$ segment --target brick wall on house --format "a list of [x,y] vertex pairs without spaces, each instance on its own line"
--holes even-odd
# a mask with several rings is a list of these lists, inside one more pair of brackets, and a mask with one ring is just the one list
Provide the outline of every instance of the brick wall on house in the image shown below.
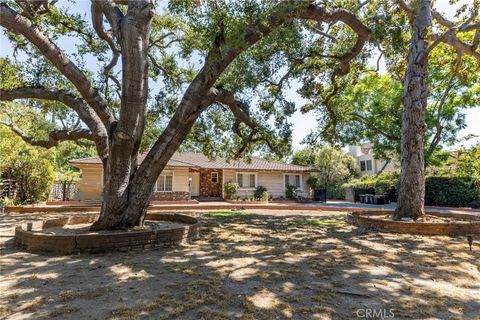
[[[217,169],[200,169],[200,186],[199,195],[205,197],[222,197],[222,185],[223,187],[222,171]],[[216,183],[211,181],[212,172],[216,172],[218,175],[218,179]]]
[[189,192],[183,191],[167,191],[165,192],[154,192],[151,201],[174,200],[190,200],[190,197]]

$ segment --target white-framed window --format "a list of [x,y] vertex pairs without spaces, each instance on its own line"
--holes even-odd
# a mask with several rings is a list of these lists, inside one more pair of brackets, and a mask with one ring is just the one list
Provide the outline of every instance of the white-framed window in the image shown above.
[[161,192],[164,191],[173,191],[173,172],[162,172],[159,176],[156,183],[155,191]]
[[301,189],[302,185],[302,181],[301,174],[284,174],[285,189],[286,189],[290,186],[294,186],[298,189]]
[[211,183],[218,183],[218,172],[211,172]]
[[237,172],[236,177],[236,181],[239,186],[239,188],[244,189],[253,189],[257,187],[257,174],[255,173],[241,172]]
[[360,170],[363,171],[372,171],[372,160],[364,160],[360,161]]

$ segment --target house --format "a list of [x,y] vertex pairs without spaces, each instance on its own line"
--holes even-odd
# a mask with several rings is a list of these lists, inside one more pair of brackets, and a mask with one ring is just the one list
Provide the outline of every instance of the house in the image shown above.
[[[249,163],[242,160],[236,161],[229,161],[219,157],[211,159],[201,153],[185,152],[177,152],[171,158],[157,180],[153,194],[152,201],[171,200],[187,200],[198,197],[207,198],[224,198],[223,184],[228,181],[236,181],[239,186],[236,197],[253,197],[256,186],[265,186],[272,197],[285,197],[286,186],[293,185],[297,187],[297,194],[304,197],[308,196],[309,190],[305,183],[312,169],[307,167],[266,160],[258,157],[252,157]],[[78,168],[82,171],[82,176],[77,185],[77,200],[100,200],[103,187],[103,169],[99,157],[70,160],[71,165]]]
[[348,146],[348,150],[347,154],[354,157],[357,161],[359,171],[361,176],[368,175],[375,175],[381,172],[395,171],[394,162],[376,159],[373,152],[373,147],[371,143],[363,143],[365,144],[354,146]]

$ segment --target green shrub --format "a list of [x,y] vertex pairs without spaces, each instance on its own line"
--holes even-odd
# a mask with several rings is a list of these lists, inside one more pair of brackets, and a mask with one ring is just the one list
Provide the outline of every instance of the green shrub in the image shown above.
[[254,194],[254,198],[258,200],[267,200],[269,199],[269,195],[267,191],[267,188],[263,186],[258,186],[255,191]]
[[226,198],[228,199],[232,199],[234,195],[237,191],[239,186],[238,185],[236,182],[232,181],[229,181],[224,184],[224,193]]
[[376,177],[374,186],[375,194],[380,195],[385,195],[392,201],[396,202],[398,197],[399,179],[399,173],[395,172],[384,172]]
[[479,200],[475,200],[470,204],[471,208],[478,209],[480,209],[480,198]]
[[306,182],[307,186],[312,189],[318,188],[320,185],[320,180],[318,176],[316,175],[311,175],[307,178]]
[[291,185],[287,187],[286,192],[286,198],[291,199],[296,199],[297,197],[297,188],[295,186]]
[[7,197],[3,198],[0,198],[0,207],[5,207],[14,206],[16,204],[14,200]]
[[55,178],[55,173],[54,168],[50,161],[50,159],[41,157],[36,151],[27,151],[18,155],[9,163],[9,167],[5,170],[8,174],[9,178],[17,181],[20,192],[20,199],[21,203],[28,204],[47,200],[52,189]]
[[425,205],[451,206],[454,207],[469,206],[477,199],[478,195],[473,179],[466,177],[443,177],[431,176],[426,178],[425,185]]

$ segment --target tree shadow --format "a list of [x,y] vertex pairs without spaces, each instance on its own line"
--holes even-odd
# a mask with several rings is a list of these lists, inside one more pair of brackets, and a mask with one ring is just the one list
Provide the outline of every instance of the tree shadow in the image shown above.
[[[479,255],[478,250],[469,253],[465,238],[429,237],[370,232],[347,225],[344,213],[286,213],[272,214],[252,211],[242,214],[207,215],[188,212],[199,217],[203,223],[200,240],[178,247],[91,255],[50,256],[27,253],[11,246],[2,250],[0,299],[5,302],[0,313],[5,318],[126,319],[284,319],[350,319],[360,317],[368,310],[378,310],[388,317],[392,311],[396,319],[447,318],[471,319],[478,317],[480,284]],[[23,219],[14,215],[2,218],[2,226]]]

